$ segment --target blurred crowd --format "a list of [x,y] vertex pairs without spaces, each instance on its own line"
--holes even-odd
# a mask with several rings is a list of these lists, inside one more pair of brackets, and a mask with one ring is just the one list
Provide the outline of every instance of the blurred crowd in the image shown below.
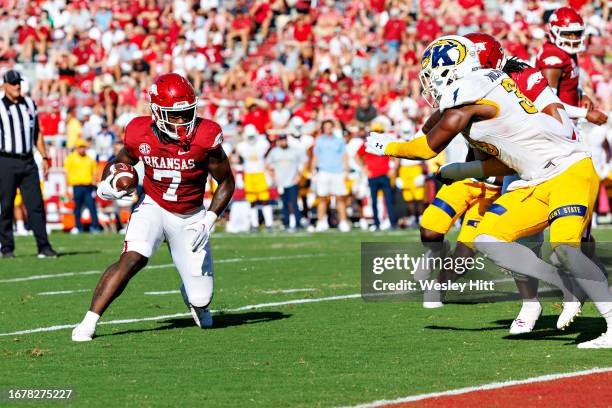
[[[156,74],[173,71],[190,78],[199,96],[199,115],[217,120],[224,129],[224,147],[247,182],[249,151],[259,152],[255,145],[271,147],[284,144],[303,150],[303,159],[293,180],[279,180],[274,163],[262,157],[265,182],[267,193],[252,199],[238,188],[236,201],[256,202],[256,206],[245,207],[246,228],[258,226],[260,215],[266,227],[272,227],[269,205],[286,200],[295,211],[282,216],[286,228],[304,226],[324,231],[331,223],[346,231],[356,221],[365,229],[417,225],[419,214],[437,186],[428,178],[444,160],[461,161],[466,147],[460,142],[452,144],[444,155],[430,163],[373,159],[360,151],[361,141],[373,127],[408,138],[431,112],[422,97],[418,78],[420,55],[429,42],[441,34],[464,34],[477,31],[490,33],[501,41],[507,52],[530,62],[547,38],[546,20],[556,8],[568,4],[580,12],[587,25],[587,51],[579,56],[582,86],[601,110],[612,111],[612,64],[609,10],[606,1],[464,0],[148,0],[39,1],[2,0],[0,11],[0,66],[19,69],[29,81],[24,88],[39,105],[41,131],[50,145],[55,171],[63,171],[65,159],[78,146],[102,166],[120,146],[125,125],[135,116],[149,114],[147,90]],[[339,165],[330,172],[341,173],[346,191],[328,191],[335,211],[330,213],[327,200],[318,199],[317,189],[333,182],[312,163],[331,160],[316,147],[324,135],[340,140]],[[47,193],[64,194],[63,187]],[[239,144],[248,143],[240,152]]]

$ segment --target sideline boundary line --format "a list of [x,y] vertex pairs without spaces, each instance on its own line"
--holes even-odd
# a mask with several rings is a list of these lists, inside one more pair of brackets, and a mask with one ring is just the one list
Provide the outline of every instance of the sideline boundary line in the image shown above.
[[445,391],[414,395],[391,400],[380,400],[353,406],[351,408],[369,408],[419,401],[427,399],[449,396],[455,396],[479,391],[494,390],[517,385],[529,384],[556,380],[600,373],[612,372],[612,367],[605,367],[566,373],[562,373],[552,374],[529,378],[521,380],[515,380],[500,382],[496,382],[474,386]]

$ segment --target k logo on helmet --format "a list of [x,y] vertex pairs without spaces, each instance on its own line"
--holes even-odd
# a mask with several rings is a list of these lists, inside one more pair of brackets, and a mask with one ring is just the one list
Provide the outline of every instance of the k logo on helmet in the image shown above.
[[443,66],[455,66],[461,63],[465,58],[467,51],[465,46],[458,41],[453,39],[441,39],[430,46],[424,53],[421,63],[423,69],[429,65],[433,68],[437,68]]

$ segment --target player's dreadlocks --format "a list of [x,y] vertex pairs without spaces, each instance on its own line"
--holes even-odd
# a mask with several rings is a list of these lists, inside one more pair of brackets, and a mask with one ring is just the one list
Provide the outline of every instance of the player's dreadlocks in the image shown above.
[[525,69],[530,67],[530,65],[514,56],[510,58],[509,58],[502,69],[502,71],[509,75],[512,73],[520,72],[524,70]]

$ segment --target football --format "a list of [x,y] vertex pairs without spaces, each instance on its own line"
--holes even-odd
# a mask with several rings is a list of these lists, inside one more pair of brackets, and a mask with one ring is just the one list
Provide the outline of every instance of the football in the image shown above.
[[127,191],[131,193],[137,189],[138,183],[138,175],[134,167],[128,164],[122,163],[112,164],[110,171],[114,176],[111,182],[112,187],[119,191]]

